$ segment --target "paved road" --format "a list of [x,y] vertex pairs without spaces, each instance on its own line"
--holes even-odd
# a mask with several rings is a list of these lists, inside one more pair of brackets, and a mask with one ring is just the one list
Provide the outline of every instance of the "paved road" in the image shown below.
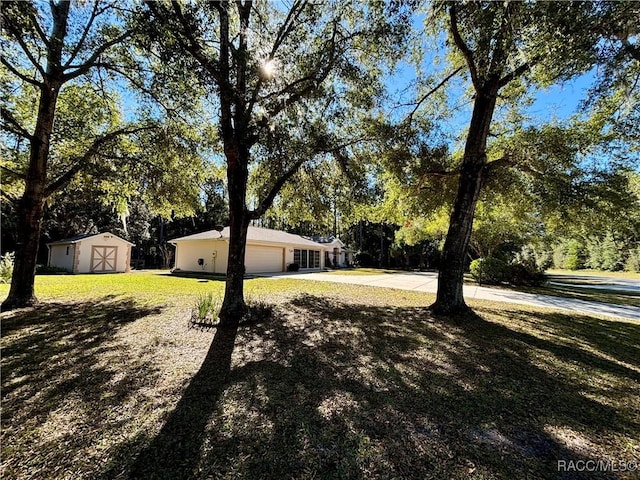
[[[547,295],[532,294],[499,288],[494,288],[464,285],[464,294],[466,299],[472,298],[536,306],[566,310],[581,313],[611,316],[640,321],[640,308],[634,307],[579,300]],[[274,279],[294,276],[301,279],[349,284],[354,284],[435,293],[437,288],[437,273],[429,272],[400,272],[384,274],[364,275],[345,275],[317,272],[312,273],[291,273],[271,275],[263,275]]]

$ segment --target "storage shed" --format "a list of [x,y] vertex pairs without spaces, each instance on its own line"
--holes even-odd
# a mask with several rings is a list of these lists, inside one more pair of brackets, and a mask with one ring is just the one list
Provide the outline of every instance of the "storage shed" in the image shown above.
[[46,244],[49,250],[48,261],[49,266],[63,268],[73,273],[107,273],[126,272],[130,271],[131,249],[133,244],[109,232],[94,234],[84,234]]

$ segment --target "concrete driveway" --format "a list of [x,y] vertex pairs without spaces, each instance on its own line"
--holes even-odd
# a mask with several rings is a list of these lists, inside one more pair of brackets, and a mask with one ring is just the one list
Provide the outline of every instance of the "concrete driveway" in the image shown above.
[[[464,285],[464,295],[466,299],[479,299],[551,308],[587,314],[611,316],[640,321],[640,308],[636,307],[572,299],[554,296],[525,293],[501,288],[494,288]],[[320,272],[312,273],[287,273],[263,276],[275,279],[293,277],[304,280],[323,281],[347,284],[352,284],[426,292],[435,294],[437,289],[437,273],[431,272],[400,272],[366,275],[345,275]]]

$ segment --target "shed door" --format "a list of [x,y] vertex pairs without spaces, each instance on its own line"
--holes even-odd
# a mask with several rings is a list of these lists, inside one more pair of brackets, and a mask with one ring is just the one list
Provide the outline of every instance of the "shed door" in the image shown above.
[[92,246],[91,265],[91,272],[111,272],[116,271],[117,251],[118,246]]
[[281,272],[283,269],[283,247],[271,247],[263,246],[247,245],[246,250],[245,259],[246,273],[270,273]]

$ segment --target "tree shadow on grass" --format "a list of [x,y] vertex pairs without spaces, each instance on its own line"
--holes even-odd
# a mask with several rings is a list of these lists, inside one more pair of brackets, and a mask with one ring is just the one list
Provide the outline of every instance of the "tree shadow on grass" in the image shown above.
[[[274,320],[239,331],[217,331],[207,358],[158,436],[138,457],[132,469],[131,478],[564,478],[626,478],[610,472],[558,472],[557,460],[623,458],[625,444],[640,433],[636,417],[596,398],[607,395],[632,400],[637,371],[615,360],[626,356],[625,345],[601,355],[567,343],[572,332],[563,319],[546,318],[554,337],[549,339],[475,316],[453,319],[432,318],[425,308],[376,307],[331,301],[313,296],[302,296],[289,303]],[[628,388],[612,389],[602,382],[585,395],[584,378],[571,376],[578,370],[613,376]],[[576,317],[603,335],[611,326],[586,317]],[[236,366],[231,370],[232,352]]]
[[[160,432],[153,440],[138,456],[131,470],[130,478],[150,479],[157,478],[190,478],[195,474],[194,468],[198,463],[202,446],[206,439],[204,434],[211,415],[219,409],[219,399],[226,385],[231,366],[231,359],[237,332],[237,328],[217,328],[211,346],[201,367],[189,384],[179,402]],[[112,478],[113,469],[108,469],[100,478]]]
[[[129,300],[108,296],[94,302],[63,303],[46,303],[31,309],[17,310],[2,316],[2,345],[3,469],[8,478],[36,478],[40,475],[51,476],[54,471],[72,467],[75,461],[72,457],[87,444],[87,435],[97,436],[97,431],[120,430],[130,418],[123,414],[119,421],[109,414],[109,409],[118,408],[143,384],[155,376],[153,365],[140,358],[132,358],[123,346],[111,340],[122,327],[141,318],[159,313],[162,309],[141,307]],[[33,458],[34,450],[40,454]]]

